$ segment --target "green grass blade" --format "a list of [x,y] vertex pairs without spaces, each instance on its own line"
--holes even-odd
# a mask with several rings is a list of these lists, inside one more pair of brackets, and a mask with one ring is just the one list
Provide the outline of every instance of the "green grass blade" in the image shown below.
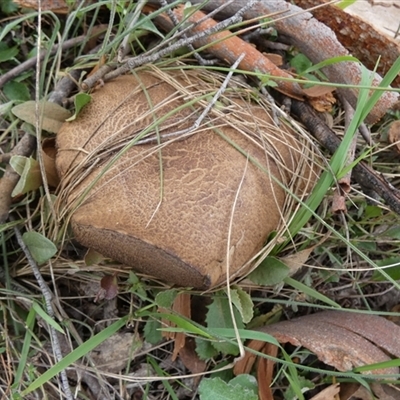
[[125,316],[100,332],[81,345],[79,346],[51,368],[44,373],[38,378],[21,393],[22,396],[25,396],[29,393],[40,387],[70,365],[86,355],[103,342],[124,326],[129,316]]
[[341,308],[341,306],[332,300],[325,296],[321,294],[317,291],[292,278],[288,277],[287,276],[284,280],[285,283],[313,298],[320,301],[325,303],[335,308]]

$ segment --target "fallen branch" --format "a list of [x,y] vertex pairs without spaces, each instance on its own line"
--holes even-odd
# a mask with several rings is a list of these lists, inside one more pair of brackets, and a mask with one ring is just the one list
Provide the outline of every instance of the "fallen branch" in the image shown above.
[[[193,43],[197,47],[206,47],[208,52],[230,64],[236,61],[241,54],[245,54],[245,56],[239,65],[239,68],[248,71],[258,72],[270,75],[274,77],[281,78],[292,79],[293,77],[287,72],[279,68],[260,52],[251,45],[236,36],[232,36],[230,31],[226,30],[211,35],[200,38]],[[218,23],[210,18],[204,18],[207,16],[199,10],[188,17],[187,21],[195,24],[189,30],[193,36],[201,32],[213,29]],[[298,83],[285,80],[277,79],[275,89],[291,97],[302,99],[305,97],[302,89]],[[180,5],[174,10],[174,14],[180,22],[185,21],[184,6]]]
[[[261,0],[244,13],[244,18],[248,20],[279,13],[279,17],[274,20],[273,25],[279,33],[288,37],[291,43],[309,58],[314,64],[335,57],[349,55],[349,53],[338,40],[333,31],[325,25],[317,20],[308,12],[283,0]],[[360,85],[362,68],[357,62],[341,62],[322,69],[331,82],[355,86]],[[373,123],[380,119],[399,99],[398,93],[386,91],[382,96],[366,119],[366,123]],[[242,0],[238,0],[226,6],[217,16],[222,19],[233,15],[246,3]],[[192,4],[197,5],[202,4],[202,10],[210,11],[224,5],[225,0],[210,0],[206,2],[202,0],[192,0]],[[344,89],[338,89],[354,108],[356,106],[358,93],[356,89],[348,88]],[[376,73],[373,85],[376,86],[381,82],[381,78]],[[167,0],[169,4],[174,0]],[[150,4],[155,0],[149,0]]]
[[[384,177],[375,171],[369,166],[365,162],[361,161],[353,167],[353,177],[360,185],[364,191],[370,191],[374,192],[384,199],[389,207],[395,212],[400,215],[400,191],[392,186]],[[336,151],[342,141],[336,135],[319,117],[310,105],[299,101],[293,100],[291,110],[307,128],[312,135],[332,154]]]
[[[370,69],[374,69],[378,60],[377,72],[383,76],[400,55],[400,43],[394,39],[377,31],[369,22],[365,21],[359,16],[351,14],[332,4],[326,4],[328,0],[293,0],[296,4],[304,9],[323,4],[325,6],[316,8],[311,11],[316,18],[331,28],[336,34],[341,44],[364,63]],[[400,75],[394,80],[394,86],[400,87]],[[347,29],[342,29],[344,25]]]

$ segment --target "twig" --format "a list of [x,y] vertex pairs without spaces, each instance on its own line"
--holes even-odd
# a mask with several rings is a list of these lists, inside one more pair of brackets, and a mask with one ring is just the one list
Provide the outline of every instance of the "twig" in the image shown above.
[[[383,176],[375,171],[363,161],[361,161],[353,167],[353,177],[360,185],[364,192],[369,191],[373,191],[386,201],[387,205],[395,212],[400,215],[400,191],[392,186]],[[319,117],[309,104],[295,100],[293,100],[291,109],[292,113],[296,115],[307,128],[310,132],[327,150],[333,154],[339,146],[341,141],[336,135]]]
[[[43,161],[41,149],[41,116],[39,107],[40,95],[40,89],[41,57],[39,52],[36,58],[36,72],[35,93],[36,109],[35,107],[36,126],[36,136],[37,154],[45,191],[50,205],[52,202],[48,188],[46,174]],[[54,318],[55,314],[51,305],[52,295],[40,272],[38,267],[29,250],[23,241],[19,230],[16,226],[14,229],[19,245],[24,252],[27,258],[44,297],[46,305],[47,312],[51,318]],[[53,326],[49,325],[49,329],[52,339],[52,346],[56,360],[59,362],[63,359],[60,343],[58,337],[57,332]],[[66,370],[62,370],[60,373],[62,388],[67,400],[73,400],[73,396],[69,384]],[[40,48],[42,37],[42,31],[41,27],[42,17],[41,0],[38,0],[38,22],[37,43],[37,47]],[[54,208],[52,208],[52,212],[54,213]]]
[[[25,244],[22,237],[18,227],[14,227],[14,230],[18,243],[25,255],[36,279],[40,288],[42,294],[44,298],[46,307],[47,314],[53,319],[55,315],[52,305],[52,294],[46,283],[43,278],[36,262],[33,258],[28,248]],[[53,348],[57,362],[61,361],[63,357],[59,340],[56,330],[51,326],[49,326],[49,330],[51,335],[53,344]],[[60,372],[64,393],[68,400],[74,400],[71,392],[69,386],[67,375],[65,370]],[[13,219],[11,216],[10,218],[12,221]]]
[[[193,55],[199,63],[199,64],[204,66],[207,65],[211,65],[215,64],[215,62],[211,60],[206,60],[202,57],[200,55],[195,49],[192,44],[188,44],[188,48],[193,54]],[[168,16],[178,30],[178,32],[182,32],[182,29],[178,20],[173,12],[169,7],[166,12]],[[168,6],[168,3],[164,0],[159,0],[160,5],[163,7]],[[182,36],[185,40],[187,37],[186,33],[183,33]]]
[[[141,65],[152,63],[182,47],[193,43],[203,38],[225,29],[231,25],[242,20],[242,15],[246,10],[258,1],[254,0],[249,2],[246,6],[239,9],[237,13],[228,19],[216,24],[209,29],[204,30],[188,38],[179,40],[175,43],[160,51],[154,54],[138,56],[127,60],[126,64],[112,72],[111,72],[104,77],[105,80],[109,80],[121,75]],[[233,63],[238,57],[238,53],[235,58],[229,62]],[[204,13],[202,17],[205,17]]]
[[[302,99],[306,96],[298,83],[289,81],[293,77],[287,72],[280,69],[260,52],[248,43],[226,30],[214,33],[212,30],[220,24],[210,18],[204,19],[205,15],[202,11],[197,11],[187,18],[189,22],[197,22],[204,18],[203,22],[190,29],[193,38],[198,37],[194,42],[196,47],[206,47],[208,52],[222,60],[231,64],[236,60],[241,53],[245,53],[245,57],[239,66],[243,70],[256,72],[270,75],[277,78],[285,78],[274,81],[278,84],[275,89],[289,96]],[[175,9],[175,14],[181,22],[185,19],[184,10],[184,6],[180,6]],[[213,32],[206,36],[198,36],[203,32]]]
[[[22,73],[26,71],[35,67],[37,61],[37,57],[32,57],[9,71],[0,76],[0,88],[4,87],[4,84],[11,80],[15,78]],[[56,44],[49,50],[41,50],[38,57],[43,60],[46,55],[51,54],[55,54],[59,49],[66,50],[73,47],[78,44],[83,43],[81,42],[87,38],[85,35],[67,40],[61,44]]]
[[[280,18],[274,20],[273,24],[279,33],[288,37],[293,44],[315,64],[330,58],[349,54],[337,39],[334,33],[322,23],[317,20],[308,12],[283,0],[260,0],[257,4],[246,11],[243,18],[251,19],[270,14],[282,13]],[[331,82],[343,83],[356,87],[361,80],[362,69],[358,63],[350,62],[341,62],[323,69]],[[398,100],[399,96],[396,92],[385,91],[367,118],[366,123],[374,123],[386,113]],[[202,4],[202,9],[206,11],[214,10],[224,4],[225,0],[191,0],[192,5]],[[238,0],[223,9],[219,15],[220,18],[226,18],[233,15],[240,10],[244,2]],[[357,89],[339,89],[354,108],[357,102]],[[377,86],[382,80],[376,73],[373,85]],[[149,0],[151,4],[155,0]],[[166,0],[170,3],[174,0]],[[321,7],[326,5],[322,3]]]

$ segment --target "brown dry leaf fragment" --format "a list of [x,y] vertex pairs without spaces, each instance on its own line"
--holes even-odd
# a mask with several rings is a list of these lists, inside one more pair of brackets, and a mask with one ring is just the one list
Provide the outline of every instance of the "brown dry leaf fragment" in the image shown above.
[[56,153],[55,142],[55,138],[48,138],[43,141],[42,146],[42,157],[48,185],[52,187],[57,187],[60,181],[58,175],[55,164]]
[[[309,102],[316,111],[321,112],[331,112],[332,110],[332,105],[336,103],[336,99],[333,95],[332,93],[327,93],[321,96],[311,97],[309,98]],[[307,93],[309,97],[311,95]],[[318,90],[315,91],[318,92]]]
[[337,214],[342,212],[346,213],[347,212],[347,208],[345,202],[345,196],[343,196],[342,191],[338,189],[334,191],[334,193],[332,201],[332,206],[331,208],[333,213]]
[[[195,350],[195,342],[193,338],[187,337],[185,344],[180,350],[179,355],[181,360],[187,369],[193,374],[200,374],[205,371],[207,367],[207,363],[203,360],[200,359]],[[196,386],[201,378],[201,374],[193,379],[195,379]]]
[[[90,354],[90,356],[96,364],[96,367],[104,373],[117,373],[126,367],[128,361],[133,357],[134,353],[139,352],[143,344],[141,340],[135,336],[135,334],[131,332],[127,332],[121,333],[117,332],[107,339],[93,350]],[[130,351],[133,347],[135,351]]]
[[310,255],[312,253],[316,246],[312,246],[312,247],[294,253],[284,257],[279,258],[290,270],[289,276],[290,275],[291,276],[297,272],[301,267],[303,267]]
[[[259,385],[259,399],[262,400],[274,400],[274,399],[271,387],[273,376],[274,366],[275,362],[273,360],[265,358],[260,358],[257,369],[257,378]],[[273,344],[267,343],[263,350],[264,354],[274,357],[276,357],[278,353],[278,347]]]
[[[71,113],[67,110],[55,103],[44,101],[39,102],[39,112],[42,117],[42,129],[52,133],[57,133],[66,120],[71,117]],[[17,117],[26,122],[35,126],[36,122],[36,101],[28,101],[21,104],[14,106],[12,109],[13,114]]]
[[310,400],[336,400],[336,396],[339,392],[340,391],[340,387],[338,383],[336,383],[324,389],[320,392],[311,398]]
[[273,53],[261,53],[266,57],[274,64],[279,67],[283,65],[283,58],[281,55]]
[[393,145],[393,149],[398,153],[400,153],[400,120],[398,120],[393,122],[390,126],[388,133],[388,139],[389,143]]
[[117,279],[116,274],[112,274],[114,275],[108,275],[104,276],[101,280],[100,285],[104,292],[103,293],[102,298],[107,299],[105,300],[110,300],[114,298],[118,295],[118,283]]
[[[179,293],[175,299],[173,305],[173,310],[177,313],[190,319],[191,317],[191,303],[190,294],[184,293]],[[186,335],[181,332],[175,333],[175,338],[174,349],[172,357],[172,361],[174,361],[180,353],[180,351],[184,348],[186,339]]]
[[[315,353],[320,360],[326,364],[334,367],[340,371],[347,371],[357,367],[387,361],[391,359],[386,353],[399,357],[400,351],[400,343],[398,339],[400,335],[400,327],[381,317],[363,314],[356,314],[337,311],[327,311],[294,319],[290,321],[284,321],[258,329],[272,335],[281,343],[290,343],[296,346],[302,346]],[[248,372],[254,363],[254,357],[247,352],[245,357],[235,367],[234,372],[246,369]],[[400,370],[396,367],[370,371],[375,374],[398,374]],[[262,342],[254,340],[249,342],[248,347],[260,351],[264,351]]]

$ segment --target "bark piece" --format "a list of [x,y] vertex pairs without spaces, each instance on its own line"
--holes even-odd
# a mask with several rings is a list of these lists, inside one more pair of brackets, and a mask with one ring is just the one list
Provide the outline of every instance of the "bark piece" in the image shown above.
[[[350,55],[347,49],[341,44],[332,30],[299,7],[282,0],[261,0],[243,15],[247,20],[264,16],[277,17],[273,24],[280,34],[287,36],[292,43],[314,63],[318,63],[324,60],[339,56]],[[361,80],[361,68],[359,64],[352,62],[341,62],[324,68],[324,72],[332,83],[342,83],[352,85],[359,85]],[[366,119],[366,123],[374,123],[398,102],[399,98],[398,94],[393,92],[385,92]],[[218,16],[222,18],[230,17],[238,12],[246,3],[241,0],[237,0],[225,6]],[[357,89],[339,89],[353,107],[356,107],[357,99]],[[211,11],[226,4],[225,0],[210,0],[202,6],[202,10]],[[378,85],[382,78],[376,73],[373,85]],[[191,4],[204,4],[203,0],[193,0]],[[172,0],[167,0],[170,4]]]
[[[332,4],[327,4],[324,6],[311,11],[314,16],[329,27],[334,31],[339,41],[350,53],[356,57],[371,70],[375,68],[376,63],[379,61],[377,70],[382,76],[386,74],[389,69],[400,55],[400,43],[393,39],[376,30],[370,23],[359,16],[351,14]],[[305,9],[328,2],[328,0],[295,0],[296,4]],[[393,87],[400,87],[400,75],[395,80]]]

